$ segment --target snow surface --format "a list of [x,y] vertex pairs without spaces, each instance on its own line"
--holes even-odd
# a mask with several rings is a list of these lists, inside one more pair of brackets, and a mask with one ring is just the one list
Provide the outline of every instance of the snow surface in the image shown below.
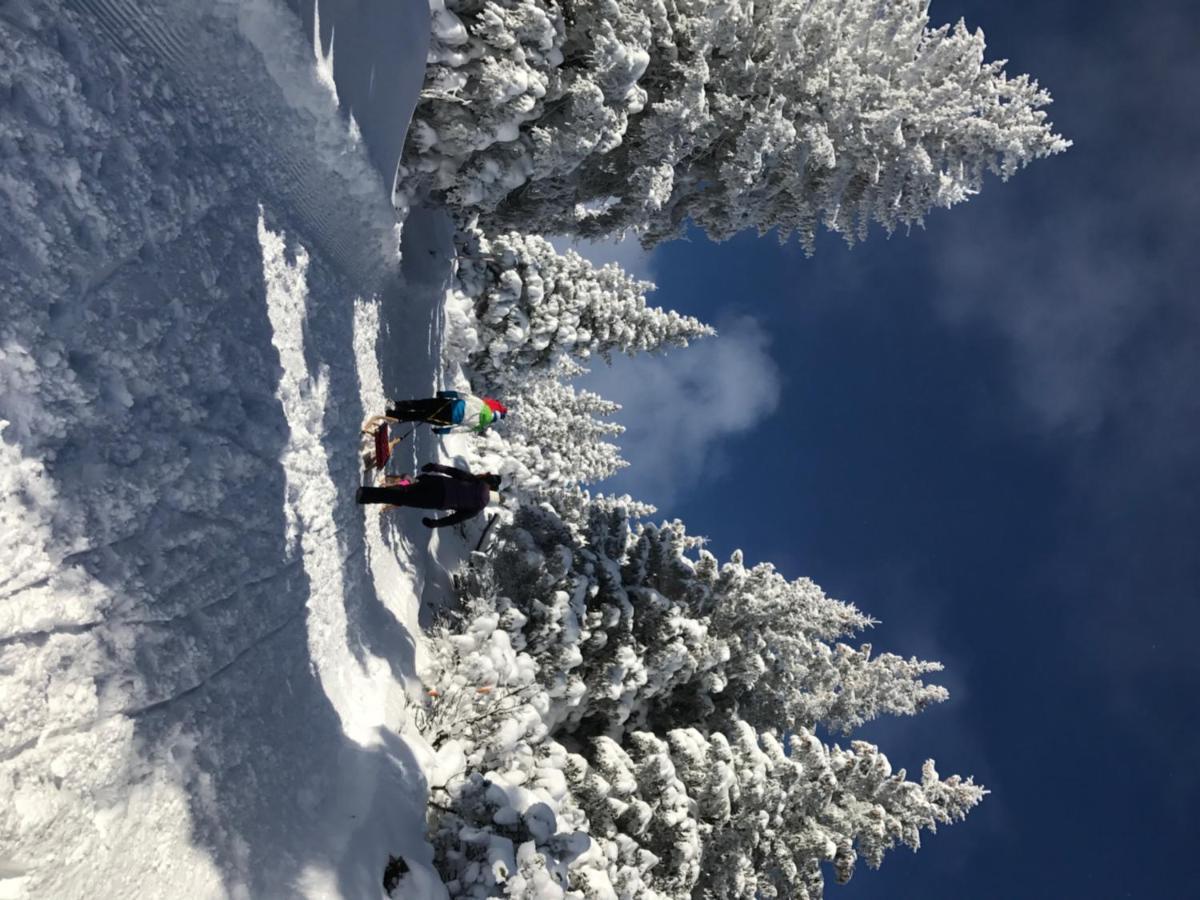
[[337,93],[340,115],[360,128],[370,159],[393,188],[409,121],[417,101],[424,73],[430,32],[430,7],[423,3],[394,0],[286,0],[301,19],[306,34],[313,36],[314,50],[323,63],[320,69],[325,84]]
[[[409,719],[423,697],[418,619],[423,592],[440,593],[448,576],[435,560],[456,553],[451,535],[432,541],[415,517],[361,510],[352,497],[360,480],[359,425],[391,395],[423,395],[435,385],[444,293],[452,254],[446,218],[419,208],[408,217],[401,270],[391,198],[396,125],[374,117],[410,111],[420,89],[428,11],[420,2],[352,4],[358,14],[388,8],[371,45],[356,48],[346,28],[321,46],[370,74],[366,103],[356,91],[315,60],[313,33],[279,0],[67,0],[14,0],[0,7],[0,205],[0,540],[0,897],[378,895],[388,854],[405,857],[411,896],[439,896],[425,834],[426,770],[436,762]],[[396,461],[402,469],[434,451],[414,440]],[[318,34],[339,18],[322,7]]]

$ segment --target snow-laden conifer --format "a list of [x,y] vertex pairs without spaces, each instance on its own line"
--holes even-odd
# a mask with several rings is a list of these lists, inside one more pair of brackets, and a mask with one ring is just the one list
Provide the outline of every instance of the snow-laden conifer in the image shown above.
[[619,447],[609,440],[623,433],[624,427],[608,419],[620,406],[593,393],[555,379],[530,377],[502,393],[511,409],[502,427],[485,436],[475,451],[489,469],[501,473],[510,487],[523,496],[601,481],[629,464],[621,457]]
[[452,203],[480,212],[487,227],[600,237],[637,230],[649,244],[678,234],[689,219],[717,239],[751,228],[796,236],[809,249],[820,225],[839,232],[850,242],[863,238],[873,221],[889,232],[921,223],[929,210],[959,203],[980,190],[986,172],[1007,178],[1029,162],[1068,147],[1045,118],[1049,95],[1027,76],[1008,77],[1001,62],[985,62],[983,34],[964,25],[930,27],[927,0],[708,0],[665,4],[649,0],[615,0],[557,5],[539,0],[450,0],[456,26],[437,45],[405,157],[411,191],[421,184],[446,194]]
[[477,392],[502,396],[510,411],[503,428],[490,431],[475,452],[487,469],[501,473],[521,496],[602,480],[626,465],[612,439],[625,429],[609,419],[620,407],[591,391],[578,389],[570,382],[587,371],[579,361],[686,346],[693,340],[714,334],[713,329],[693,318],[647,305],[645,295],[654,285],[636,280],[615,265],[598,267],[572,250],[561,254],[543,238],[513,232],[490,239],[476,228],[462,228],[459,233],[460,258],[448,303],[447,354],[466,363]]
[[938,825],[960,821],[986,792],[967,778],[939,778],[931,761],[925,764],[920,782],[907,781],[905,771],[893,772],[885,756],[872,744],[855,740],[849,749],[825,745],[808,729],[800,729],[784,744],[772,731],[758,732],[745,722],[732,721],[722,730],[708,737],[693,729],[681,729],[669,735],[677,770],[698,801],[706,797],[694,785],[717,790],[718,803],[697,804],[702,817],[708,811],[709,836],[703,847],[700,884],[695,896],[711,900],[729,897],[823,897],[826,866],[839,884],[850,880],[858,858],[878,869],[886,852],[900,844],[918,850],[922,831],[934,832]]
[[563,357],[585,360],[597,355],[608,361],[613,353],[635,354],[670,347],[686,347],[692,340],[714,334],[714,330],[696,319],[647,305],[646,295],[655,285],[632,278],[615,263],[598,267],[571,249],[561,253],[548,241],[535,235],[510,232],[491,238],[476,233],[460,258],[457,281],[472,300],[477,344],[467,360],[469,367],[492,381],[508,384],[547,369]]
[[[929,763],[920,782],[907,781],[872,744],[826,745],[813,733],[816,727],[847,731],[880,713],[912,713],[945,694],[920,682],[935,665],[870,654],[837,642],[871,621],[851,606],[830,599],[805,579],[790,583],[768,566],[746,567],[739,554],[722,566],[679,523],[635,524],[623,503],[562,491],[539,502],[523,504],[500,533],[491,556],[477,554],[459,580],[462,619],[436,642],[427,682],[437,685],[428,734],[462,755],[455,772],[440,781],[433,816],[439,865],[457,897],[500,888],[484,864],[510,846],[525,847],[519,886],[536,882],[570,897],[668,898],[821,897],[827,876],[846,881],[860,858],[875,867],[896,844],[919,847],[921,833],[962,818],[984,793],[968,779],[940,779]],[[555,829],[533,832],[553,816]],[[786,752],[777,734],[792,733]]]
[[925,764],[920,782],[908,781],[904,771],[895,772],[875,745],[855,741],[849,749],[826,745],[803,728],[784,745],[772,731],[759,732],[744,721],[728,720],[721,729],[708,732],[682,726],[661,736],[634,731],[622,745],[601,736],[588,742],[566,774],[579,810],[586,815],[592,841],[601,847],[600,858],[609,860],[605,882],[616,885],[633,884],[651,896],[708,900],[822,897],[827,872],[841,884],[850,879],[859,858],[877,869],[887,851],[902,844],[918,850],[922,833],[962,819],[986,792],[967,778],[939,778],[931,762]]
[[[679,598],[689,615],[706,624],[706,639],[720,641],[719,661],[695,673],[694,692],[674,690],[669,700],[679,708],[661,711],[656,701],[645,714],[665,717],[667,721],[700,721],[717,711],[730,711],[764,728],[786,722],[791,727],[823,725],[846,734],[882,714],[914,714],[948,697],[944,688],[923,682],[924,675],[942,670],[940,664],[888,653],[873,655],[869,642],[854,647],[837,639],[854,637],[874,622],[854,607],[830,598],[809,579],[787,580],[768,563],[747,568],[739,551],[723,567],[685,531],[681,522],[642,525],[625,561],[625,576],[653,587],[659,593]],[[697,560],[687,555],[695,548]]]

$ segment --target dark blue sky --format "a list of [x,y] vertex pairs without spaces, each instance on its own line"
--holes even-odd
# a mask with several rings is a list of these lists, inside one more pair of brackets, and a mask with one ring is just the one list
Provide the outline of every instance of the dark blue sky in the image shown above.
[[[1009,58],[1009,73],[1030,72],[1053,93],[1052,120],[1077,145],[1065,155],[1035,164],[1006,185],[994,180],[968,205],[931,216],[926,230],[888,241],[879,233],[853,251],[826,235],[815,257],[750,235],[716,246],[697,236],[659,248],[652,259],[657,303],[762,336],[780,389],[774,411],[704,451],[702,475],[661,496],[635,474],[624,483],[711,539],[720,557],[737,547],[793,576],[804,575],[884,621],[869,637],[878,648],[942,660],[952,700],[917,718],[876,723],[862,733],[913,773],[931,755],[942,773],[971,773],[994,792],[967,822],[932,836],[918,856],[899,850],[831,898],[1179,898],[1200,896],[1200,862],[1192,845],[1200,791],[1197,775],[1200,596],[1200,253],[1194,247],[1200,203],[1200,11],[1191,3],[934,0],[935,24],[963,17],[988,34],[989,58]],[[753,379],[738,387],[755,410]]]

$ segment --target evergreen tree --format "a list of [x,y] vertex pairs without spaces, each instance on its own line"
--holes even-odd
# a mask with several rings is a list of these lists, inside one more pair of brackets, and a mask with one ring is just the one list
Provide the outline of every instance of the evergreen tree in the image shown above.
[[847,733],[882,714],[914,714],[948,696],[944,688],[924,683],[922,676],[942,669],[939,664],[887,654],[873,655],[869,643],[856,648],[836,640],[856,633],[872,621],[852,607],[829,598],[806,578],[789,582],[768,565],[745,569],[739,554],[722,568],[704,550],[695,563],[686,555],[697,543],[678,522],[633,527],[623,506],[585,501],[587,515],[570,526],[550,507],[521,506],[496,548],[490,604],[502,600],[520,612],[520,646],[542,670],[555,673],[551,718],[557,727],[587,735],[606,735],[619,741],[629,731],[648,728],[659,734],[685,723],[698,726],[735,717],[759,729],[824,727]]
[[523,497],[602,480],[627,465],[612,440],[624,427],[606,419],[620,408],[591,391],[577,389],[569,382],[587,371],[578,362],[598,355],[607,361],[615,351],[631,355],[668,346],[686,347],[691,340],[715,333],[696,319],[646,305],[645,294],[653,285],[633,279],[615,265],[597,267],[571,250],[561,254],[544,238],[511,233],[490,240],[475,228],[459,232],[461,254],[450,308],[447,344],[452,354],[465,358],[479,392],[503,396],[510,409],[505,428],[488,433],[477,449],[481,464],[501,474]]
[[560,253],[546,239],[513,231],[490,239],[476,233],[465,250],[457,275],[462,291],[472,297],[478,348],[468,358],[468,365],[491,381],[508,385],[552,368],[563,357],[585,360],[597,354],[607,361],[615,351],[630,355],[671,346],[686,347],[691,340],[714,334],[714,330],[693,318],[647,305],[645,296],[655,285],[635,280],[614,263],[598,267],[572,250]]
[[610,476],[629,464],[620,456],[619,447],[607,440],[622,433],[625,427],[604,418],[619,410],[620,406],[592,392],[577,389],[556,379],[544,377],[526,379],[502,392],[510,408],[503,431],[494,430],[486,436],[476,451],[490,470],[500,472],[520,494],[528,496],[595,482]]
[[[550,884],[564,896],[639,898],[809,897],[822,897],[826,866],[845,882],[859,858],[876,867],[896,844],[919,847],[921,831],[961,819],[984,793],[968,779],[941,779],[928,763],[919,782],[909,782],[873,745],[827,746],[813,734],[815,726],[847,730],[880,713],[910,713],[945,695],[917,677],[937,667],[915,661],[880,664],[869,653],[831,642],[870,623],[852,606],[828,599],[811,581],[788,582],[767,565],[746,569],[739,554],[721,567],[678,522],[634,526],[624,503],[561,490],[553,500],[523,505],[499,535],[492,556],[477,555],[459,581],[463,622],[434,643],[435,743],[452,738],[465,744],[464,771],[443,788],[453,804],[433,811],[439,867],[458,885],[474,885],[452,896],[481,896]],[[775,734],[785,729],[793,734],[786,750]]]
[[979,191],[987,171],[1005,179],[1032,160],[1069,147],[1045,119],[1049,95],[1027,76],[1008,78],[1000,63],[984,62],[984,36],[962,24],[929,28],[928,0],[705,0],[592,0],[559,6],[539,0],[452,0],[450,6],[461,19],[452,51],[436,52],[404,164],[460,207],[481,211],[487,227],[600,237],[639,231],[647,244],[677,235],[690,219],[718,240],[748,228],[797,236],[809,250],[820,224],[858,241],[875,221],[888,231],[920,224],[929,209],[952,206]]
[[577,806],[587,817],[589,834],[609,863],[604,882],[630,889],[620,897],[652,896],[685,900],[722,900],[772,897],[820,899],[823,895],[826,863],[840,884],[851,879],[858,858],[877,868],[886,852],[900,843],[918,850],[921,833],[960,820],[983,798],[983,789],[956,776],[941,781],[931,762],[925,764],[920,782],[907,781],[905,771],[893,772],[886,758],[871,744],[855,741],[849,749],[828,746],[803,729],[785,746],[770,732],[758,732],[746,722],[730,719],[721,729],[706,733],[694,728],[675,728],[661,737],[648,732],[632,732],[622,745],[602,736],[592,740],[565,771]]
[[[855,648],[837,639],[855,636],[874,622],[854,607],[828,597],[810,579],[787,580],[768,563],[746,569],[740,550],[723,567],[688,534],[680,521],[658,525],[643,523],[625,561],[625,577],[677,600],[687,617],[705,624],[704,641],[696,633],[690,651],[706,661],[692,669],[678,668],[673,675],[689,680],[690,690],[678,686],[665,695],[668,708],[655,700],[644,713],[642,721],[700,722],[717,712],[734,714],[761,728],[823,726],[846,733],[882,714],[912,715],[949,696],[943,687],[923,683],[922,676],[942,670],[940,664],[886,653],[874,656],[869,642]],[[716,649],[701,650],[705,640]],[[697,551],[695,562],[686,554]]]

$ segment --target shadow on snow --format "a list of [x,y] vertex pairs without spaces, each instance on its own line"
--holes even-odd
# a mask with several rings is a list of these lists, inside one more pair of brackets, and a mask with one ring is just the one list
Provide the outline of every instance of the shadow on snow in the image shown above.
[[[154,770],[170,770],[188,798],[193,841],[210,855],[230,890],[243,885],[253,897],[288,893],[298,879],[330,880],[342,896],[377,895],[388,852],[426,859],[422,833],[426,789],[419,766],[405,742],[384,727],[367,747],[347,738],[310,650],[311,600],[328,586],[313,583],[300,550],[305,523],[289,513],[289,490],[310,474],[283,471],[292,431],[277,396],[284,373],[273,339],[257,229],[261,202],[272,230],[312,247],[303,347],[308,373],[326,372],[328,399],[319,439],[335,491],[331,511],[336,542],[346,648],[361,665],[381,657],[400,682],[414,677],[414,638],[377,594],[368,558],[364,516],[353,500],[359,477],[358,430],[364,415],[354,360],[354,296],[381,295],[387,339],[382,368],[385,390],[400,394],[428,391],[436,365],[431,332],[438,309],[416,308],[395,271],[357,272],[345,241],[332,240],[360,211],[321,195],[338,180],[322,181],[327,160],[307,155],[302,138],[311,123],[284,100],[254,54],[224,38],[223,74],[192,68],[205,51],[202,28],[184,50],[169,29],[139,28],[157,15],[164,21],[191,5],[74,1],[56,30],[84,83],[105,75],[98,59],[108,59],[112,84],[127,93],[116,104],[128,173],[117,155],[94,175],[117,200],[107,212],[113,232],[142,233],[115,257],[104,247],[78,267],[63,295],[45,298],[47,332],[62,343],[88,402],[75,433],[56,441],[48,471],[71,516],[85,523],[86,545],[66,561],[108,589],[113,601],[93,633],[102,660],[96,664],[98,719],[123,714],[137,722],[130,785]],[[235,86],[262,86],[248,117]],[[406,521],[402,534],[418,547],[427,540],[420,525]],[[120,194],[144,190],[147,201],[119,205]],[[148,228],[157,202],[170,228]],[[174,90],[138,91],[167,79]],[[214,74],[215,84],[198,86],[201,74]]]

